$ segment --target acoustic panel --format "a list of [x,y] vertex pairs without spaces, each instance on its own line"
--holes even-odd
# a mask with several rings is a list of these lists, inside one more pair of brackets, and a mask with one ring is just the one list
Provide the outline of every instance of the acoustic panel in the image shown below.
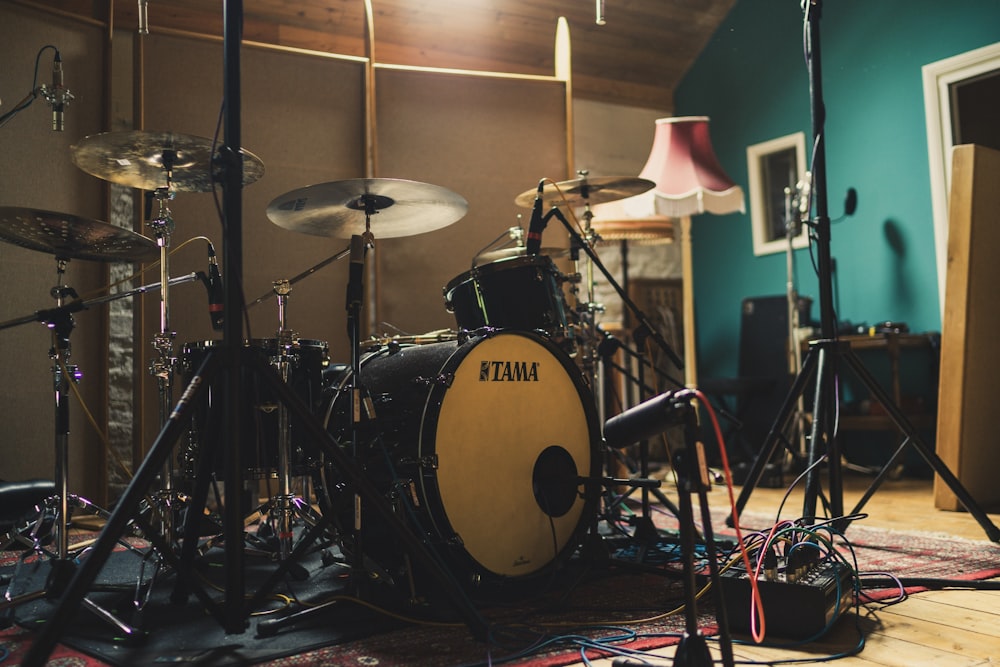
[[[242,189],[242,291],[248,306],[245,330],[249,339],[272,339],[280,325],[273,282],[294,278],[348,248],[349,239],[302,234],[276,226],[265,213],[272,199],[301,187],[363,176],[363,62],[245,46],[241,53],[241,126],[243,147],[264,162],[264,177]],[[173,131],[212,139],[220,125],[225,70],[221,42],[152,34],[146,37],[144,82],[145,130],[156,132]],[[303,338],[327,343],[333,360],[349,360],[344,311],[348,261],[332,262],[292,285],[286,315],[286,326]],[[170,244],[177,252],[170,258],[171,276],[206,270],[208,246],[197,236],[209,237],[220,256],[227,241],[213,194],[179,192],[170,206],[176,226]],[[176,332],[176,349],[181,357],[184,346],[222,337],[211,328],[205,289],[195,282],[170,290],[170,329]],[[160,305],[155,297],[146,300],[143,338],[149,342],[159,329]],[[146,392],[147,440],[155,435],[158,419],[147,411],[156,404],[156,386],[149,378]],[[149,359],[153,348],[147,343],[144,348]]]
[[[558,181],[566,179],[567,132],[564,82],[387,69],[378,69],[377,81],[378,176],[419,181],[444,187],[464,197],[469,205],[467,214],[454,225],[410,237],[378,240],[377,225],[374,229],[380,293],[377,327],[390,334],[401,331],[414,334],[457,326],[452,315],[444,308],[443,287],[470,269],[476,254],[496,239],[510,240],[504,233],[513,226],[527,227],[530,210],[517,207],[513,201],[520,193],[535,188],[542,177]],[[543,246],[568,246],[567,232],[553,219],[544,235]]]
[[[75,97],[65,109],[65,130],[58,132],[52,130],[52,110],[41,96],[0,128],[0,206],[38,209],[101,222],[105,220],[103,183],[74,167],[69,147],[85,136],[99,131],[102,120],[102,29],[11,3],[1,3],[0,8],[0,59],[4,64],[0,113],[7,113],[32,90],[34,68],[38,57],[38,84],[52,84],[53,50],[40,51],[48,44],[57,48],[63,61],[65,85]],[[0,479],[53,478],[55,473],[55,412],[53,403],[52,336],[43,324],[36,321],[0,329]],[[99,433],[86,420],[88,410],[103,424],[107,352],[105,307],[97,306],[74,314],[68,363],[77,367],[84,377],[68,398],[70,420],[68,442],[70,491],[103,503],[103,450]],[[92,260],[70,259],[60,276],[55,255],[0,241],[0,284],[4,285],[0,321],[7,323],[56,306],[51,290],[59,285],[71,288],[83,299],[95,297],[105,283],[106,265]]]

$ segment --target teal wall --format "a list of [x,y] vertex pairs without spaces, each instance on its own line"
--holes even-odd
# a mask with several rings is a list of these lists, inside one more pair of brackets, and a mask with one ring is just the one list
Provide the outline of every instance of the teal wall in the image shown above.
[[[886,320],[907,321],[912,331],[941,331],[921,69],[923,65],[1000,41],[1000,0],[826,0],[822,6],[820,52],[826,120],[827,189],[831,219],[842,216],[847,188],[858,190],[857,214],[832,224],[831,253],[835,261],[834,298],[838,320],[869,324]],[[804,18],[799,0],[739,0],[675,92],[675,116],[710,115],[713,146],[727,173],[747,191],[747,146],[800,131],[806,134],[807,160],[812,156],[810,96],[803,44]],[[736,371],[740,303],[743,297],[785,293],[787,256],[783,253],[754,257],[747,192],[747,214],[700,215],[693,222],[695,304],[700,377],[731,375]],[[796,280],[800,293],[814,298],[813,317],[819,316],[818,282],[807,250],[796,251]]]

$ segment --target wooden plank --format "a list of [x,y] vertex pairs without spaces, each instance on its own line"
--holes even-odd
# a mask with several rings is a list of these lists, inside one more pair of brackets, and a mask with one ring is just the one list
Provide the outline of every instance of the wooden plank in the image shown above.
[[[993,399],[1000,391],[1000,352],[994,340],[1000,325],[1000,309],[996,308],[995,286],[1000,278],[1000,264],[994,258],[995,249],[1000,246],[1000,227],[995,223],[1000,207],[1000,190],[995,185],[1000,176],[1000,152],[979,146],[965,145],[956,147],[954,152],[949,220],[948,260],[942,333],[939,396],[939,419],[936,444],[938,455],[978,503],[985,506],[1000,507],[1000,487],[995,482],[997,472]],[[960,509],[960,504],[950,487],[937,477],[935,481],[935,506],[941,509]]]
[[[969,658],[987,659],[1000,655],[1000,639],[994,636],[997,625],[997,615],[985,612],[965,610],[954,606],[928,600],[917,595],[898,605],[879,612],[887,627],[885,632],[892,637],[918,649],[921,660],[926,660],[927,650],[953,653]],[[995,606],[1000,596],[994,595],[992,599]]]

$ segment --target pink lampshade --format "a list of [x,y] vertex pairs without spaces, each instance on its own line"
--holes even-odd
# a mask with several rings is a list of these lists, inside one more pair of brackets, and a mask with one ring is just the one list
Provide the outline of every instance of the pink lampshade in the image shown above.
[[724,214],[745,210],[742,189],[731,180],[720,165],[712,147],[709,131],[709,118],[704,116],[657,119],[651,154],[639,176],[655,182],[653,207],[655,213],[677,218],[706,212]]

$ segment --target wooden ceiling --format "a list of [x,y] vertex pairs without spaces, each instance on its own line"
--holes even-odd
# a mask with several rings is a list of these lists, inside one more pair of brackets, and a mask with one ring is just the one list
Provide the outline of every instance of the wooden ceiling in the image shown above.
[[[605,25],[596,25],[597,0],[371,0],[376,63],[550,75],[554,73],[554,43],[558,17],[565,16],[570,28],[574,96],[671,112],[675,87],[736,0],[604,0]],[[357,56],[366,56],[365,0],[243,0],[244,40]],[[223,22],[223,0],[148,0],[148,19],[151,30],[166,28],[221,35]],[[138,4],[135,0],[35,0],[39,3],[99,17],[113,1],[117,29],[137,25]]]

